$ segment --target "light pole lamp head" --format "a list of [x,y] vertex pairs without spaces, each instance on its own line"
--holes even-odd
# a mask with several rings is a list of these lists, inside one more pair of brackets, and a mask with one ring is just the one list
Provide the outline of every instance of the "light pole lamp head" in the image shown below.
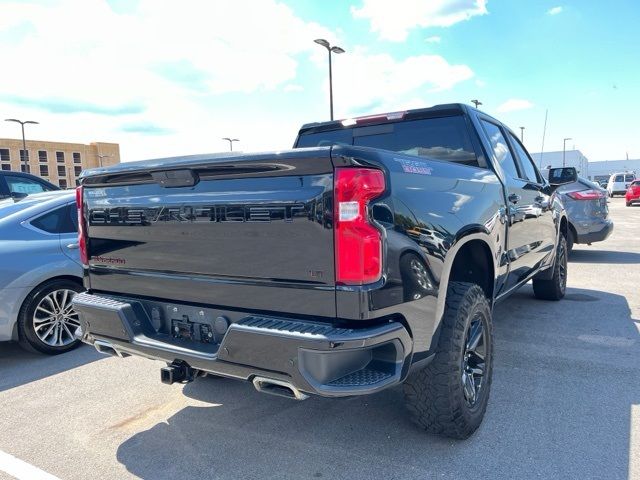
[[330,45],[328,41],[324,39],[315,39],[314,42],[325,47],[325,48],[330,49]]
[[331,49],[331,52],[338,54],[345,53],[345,50],[342,48],[337,46],[333,46]]

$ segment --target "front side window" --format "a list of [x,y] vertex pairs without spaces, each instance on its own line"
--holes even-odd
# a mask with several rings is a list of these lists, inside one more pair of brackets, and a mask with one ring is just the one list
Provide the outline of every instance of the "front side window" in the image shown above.
[[625,174],[625,182],[630,182],[634,180],[635,179],[635,175],[631,174],[627,174],[626,176]]
[[624,175],[616,175],[615,179],[613,180],[616,182],[624,182]]
[[520,177],[513,157],[500,128],[496,125],[488,121],[482,120],[483,127],[488,136],[496,159],[505,173],[511,178],[516,179]]

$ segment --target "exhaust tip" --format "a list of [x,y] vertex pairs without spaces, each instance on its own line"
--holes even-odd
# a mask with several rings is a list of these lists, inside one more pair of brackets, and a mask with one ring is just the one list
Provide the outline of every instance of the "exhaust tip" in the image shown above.
[[264,393],[297,400],[305,400],[309,396],[301,392],[289,382],[275,379],[271,379],[263,377],[254,377],[252,382],[257,391]]

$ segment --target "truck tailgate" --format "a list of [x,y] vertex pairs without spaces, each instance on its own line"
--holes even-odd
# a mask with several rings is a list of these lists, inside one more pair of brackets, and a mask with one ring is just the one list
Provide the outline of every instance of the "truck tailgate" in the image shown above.
[[329,148],[280,154],[250,155],[165,163],[150,167],[142,163],[137,171],[133,165],[101,175],[91,175],[83,181],[85,213],[87,226],[90,286],[92,290],[160,298],[175,301],[227,307],[335,317],[334,257],[332,221],[333,172]]

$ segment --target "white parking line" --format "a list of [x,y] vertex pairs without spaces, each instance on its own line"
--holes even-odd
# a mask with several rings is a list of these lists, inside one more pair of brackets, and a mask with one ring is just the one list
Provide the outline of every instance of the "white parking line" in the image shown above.
[[59,478],[48,473],[15,457],[0,450],[0,472],[4,472],[14,477],[19,480],[60,480]]

